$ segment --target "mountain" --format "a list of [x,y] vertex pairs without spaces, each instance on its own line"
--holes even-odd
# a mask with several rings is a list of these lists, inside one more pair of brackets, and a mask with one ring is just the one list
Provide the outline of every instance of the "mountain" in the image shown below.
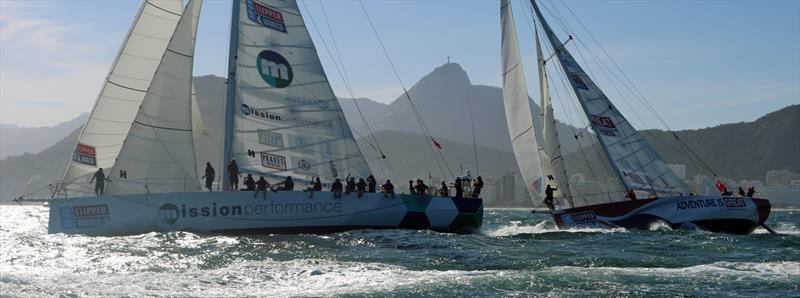
[[37,153],[51,146],[76,129],[82,127],[83,123],[88,119],[89,113],[84,113],[79,116],[71,120],[63,122],[51,127],[19,127],[15,125],[4,124],[0,125],[0,160],[9,156],[20,155],[26,153]]
[[[753,122],[743,122],[719,125],[714,127],[679,131],[675,134],[712,169],[720,175],[738,180],[749,180],[756,179],[763,182],[766,178],[765,173],[770,170],[786,169],[800,173],[800,105],[792,105],[766,115]],[[648,130],[641,132],[668,163],[686,165],[686,176],[691,177],[697,174],[709,175],[709,171],[698,162],[694,161],[678,141],[668,132],[657,130]]]
[[[503,151],[512,152],[505,114],[501,88],[481,85],[472,85],[466,72],[456,63],[448,63],[438,67],[418,81],[408,92],[414,105],[434,138],[446,138],[463,144],[473,144],[473,139],[470,120],[470,110],[471,108],[477,143]],[[412,133],[422,133],[419,124],[406,96],[402,94],[388,106],[382,114],[375,118],[370,124],[374,132],[387,131],[400,131]],[[577,145],[573,137],[574,128],[558,122],[558,129],[562,146],[566,149],[576,148]],[[538,105],[531,99],[531,105],[534,110],[538,110]],[[539,113],[533,113],[533,121],[539,121]]]

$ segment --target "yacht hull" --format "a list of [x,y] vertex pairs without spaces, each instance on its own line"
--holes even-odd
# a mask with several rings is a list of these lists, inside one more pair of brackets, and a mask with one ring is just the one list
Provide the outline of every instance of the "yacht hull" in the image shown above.
[[483,214],[483,203],[481,199],[441,197],[423,197],[399,194],[392,198],[385,198],[381,193],[366,193],[359,199],[354,192],[335,199],[332,192],[315,192],[311,198],[310,193],[300,191],[272,192],[254,197],[254,192],[241,191],[237,192],[194,192],[130,195],[110,195],[53,200],[50,205],[48,233],[59,233],[109,236],[139,234],[151,232],[184,231],[221,234],[326,233],[357,229],[427,229],[451,233],[475,233],[481,228]]
[[691,196],[689,197],[672,197],[608,203],[558,210],[552,214],[559,229],[591,228],[613,228],[650,229],[660,224],[665,224],[674,229],[693,225],[712,232],[719,232],[735,234],[749,234],[766,221],[771,211],[771,204],[765,199],[743,197]]

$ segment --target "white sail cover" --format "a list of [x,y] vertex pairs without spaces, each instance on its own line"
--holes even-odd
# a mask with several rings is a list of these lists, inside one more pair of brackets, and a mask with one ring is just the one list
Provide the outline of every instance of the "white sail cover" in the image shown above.
[[552,105],[549,89],[548,79],[545,62],[537,30],[535,34],[537,54],[537,60],[540,88],[540,115],[542,131],[542,149],[540,152],[541,162],[545,184],[549,184],[557,187],[554,197],[564,198],[570,207],[574,206],[570,189],[569,180],[569,176],[567,175],[557,130],[556,121]]
[[202,0],[189,0],[186,8],[167,47],[144,98],[114,166],[106,175],[113,181],[105,191],[110,194],[130,194],[193,191],[200,189],[197,176],[193,138],[192,103],[192,77],[194,48]]
[[92,193],[93,190],[88,188],[88,181],[98,168],[110,168],[114,163],[140,106],[179,19],[183,8],[182,0],[145,0],[142,4],[111,68],[89,118],[82,131],[70,162],[67,166],[62,183],[70,189],[69,196],[76,193]]
[[626,119],[607,97],[584,71],[566,48],[562,46],[557,37],[545,20],[535,2],[531,0],[535,12],[550,43],[553,47],[558,61],[565,73],[574,92],[584,111],[607,158],[622,184],[629,190],[636,190],[657,195],[677,195],[681,193],[687,193],[688,189],[685,184],[666,164],[630,123]]
[[536,197],[540,197],[544,187],[539,159],[538,147],[534,124],[519,49],[512,8],[510,0],[501,0],[501,42],[503,85],[503,96],[507,122],[513,149],[523,180],[534,204],[540,203]]
[[370,170],[355,141],[339,104],[330,86],[311,38],[295,1],[235,0],[233,21],[238,23],[238,34],[232,37],[235,55],[234,64],[230,72],[234,80],[229,79],[229,103],[233,100],[233,109],[229,109],[228,115],[232,121],[227,140],[231,142],[226,157],[236,159],[241,172],[277,177],[293,176],[294,180],[307,181],[314,177],[320,177],[325,183],[348,175],[363,177],[370,175]]

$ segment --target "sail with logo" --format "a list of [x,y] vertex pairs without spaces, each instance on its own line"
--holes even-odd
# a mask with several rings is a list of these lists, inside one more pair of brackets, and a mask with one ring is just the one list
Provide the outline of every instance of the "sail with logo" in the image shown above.
[[[544,33],[552,54],[545,60],[536,26],[534,36],[536,40],[537,62],[539,70],[542,124],[529,126],[541,140],[543,146],[538,156],[531,154],[526,156],[516,155],[521,168],[526,164],[539,161],[550,183],[561,190],[562,205],[549,206],[555,222],[560,228],[615,227],[649,229],[651,225],[665,223],[674,229],[688,223],[711,231],[743,234],[749,233],[765,222],[770,210],[769,200],[754,198],[731,198],[715,196],[689,196],[689,188],[667,165],[659,155],[599,88],[570,53],[565,43],[560,42],[542,14],[535,0],[530,0],[531,12]],[[570,183],[555,129],[555,119],[549,89],[548,61],[556,61],[558,66],[555,70],[566,83],[582,110],[582,115],[587,121],[597,145],[577,149],[581,151],[599,148],[598,160],[592,162],[603,164],[602,168],[610,169],[611,181],[600,194],[588,194],[584,191],[574,191],[576,186]],[[501,13],[502,47],[504,70],[504,83],[507,75],[516,72],[518,77],[523,77],[519,52],[510,1],[501,0]],[[505,102],[510,129],[513,121],[518,119],[516,108],[523,101],[527,102],[527,93],[506,98]],[[675,206],[690,205],[696,201],[712,201],[721,203],[709,204],[704,208],[675,210]],[[525,89],[518,86],[504,84],[504,88],[514,87],[509,93]],[[576,139],[590,133],[577,132]],[[564,20],[559,20],[562,28],[566,27]],[[596,199],[605,198],[605,202]]]
[[309,181],[314,177],[320,177],[325,183],[348,176],[368,177],[370,170],[351,132],[337,99],[330,86],[314,45],[295,1],[275,1],[235,0],[238,4],[238,30],[232,33],[232,43],[228,97],[233,106],[228,112],[229,120],[227,128],[231,143],[225,155],[227,160],[236,159],[241,171],[278,177],[292,176],[297,179]]
[[[211,191],[215,176],[204,170],[207,191],[201,191],[196,167],[195,140],[209,133],[202,124],[201,111],[192,83],[195,41],[199,23],[201,0],[190,0],[181,14],[153,5],[162,1],[145,0],[99,99],[77,147],[75,160],[65,175],[64,184],[81,186],[85,194],[89,188],[88,181],[76,182],[75,177],[88,180],[103,167],[109,181],[104,193],[102,187],[95,187],[96,196],[74,196],[80,192],[58,192],[59,198],[50,202],[49,232],[96,235],[120,235],[179,230],[212,233],[267,233],[328,232],[364,228],[396,228],[429,229],[443,232],[470,233],[479,230],[482,222],[483,199],[422,195],[414,196],[391,192],[337,193],[319,189],[268,191],[249,188],[238,191]],[[275,183],[287,176],[306,181],[318,176],[327,183],[348,176],[366,178],[371,173],[356,143],[328,81],[295,1],[234,0],[233,6],[224,146],[225,159],[237,159],[240,171]],[[134,73],[128,66],[128,55],[154,62]],[[103,131],[96,122],[115,116],[120,126]],[[144,44],[137,42],[141,34],[151,38],[163,36],[163,43]],[[154,13],[166,13],[177,18],[158,19],[162,22],[150,23]],[[99,151],[103,144],[119,148],[113,151]],[[135,86],[121,83],[135,78],[141,83]],[[107,133],[115,138],[95,138]]]
[[182,0],[148,0],[142,2],[138,12],[108,74],[89,118],[82,130],[70,161],[66,168],[62,181],[60,191],[69,195],[84,194],[88,195],[93,193],[89,181],[98,168],[110,168],[115,162],[147,91],[163,55],[182,13]]

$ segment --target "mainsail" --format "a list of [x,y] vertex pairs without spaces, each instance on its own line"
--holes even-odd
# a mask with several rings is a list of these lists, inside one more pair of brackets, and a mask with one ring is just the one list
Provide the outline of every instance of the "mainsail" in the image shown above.
[[503,96],[507,122],[514,152],[521,175],[532,199],[537,203],[536,197],[542,190],[545,185],[542,178],[542,171],[539,160],[538,145],[536,135],[537,128],[534,123],[525,81],[524,72],[520,55],[512,8],[510,0],[501,0],[501,23],[502,39],[501,44],[503,83]]
[[688,188],[682,180],[674,174],[666,164],[652,148],[584,71],[567,49],[560,43],[557,37],[542,15],[535,1],[530,1],[559,63],[588,119],[596,137],[608,160],[617,178],[626,190],[636,190],[658,196],[665,195],[669,196],[687,192]]
[[62,185],[70,189],[70,193],[92,193],[85,185],[93,173],[99,168],[110,168],[115,162],[152,79],[180,17],[183,6],[181,0],[145,0],[142,4],[123,44],[111,68],[88,120],[84,126],[62,180]]
[[200,11],[202,0],[189,0],[184,12],[165,51],[127,136],[113,168],[107,173],[113,180],[106,193],[115,194],[157,193],[170,192],[194,191],[199,189],[194,150],[192,112],[193,108],[192,79],[195,43]]
[[570,189],[569,178],[567,174],[560,144],[558,137],[557,127],[549,91],[548,78],[543,54],[539,40],[538,29],[535,34],[537,54],[537,63],[539,76],[540,90],[540,110],[542,145],[540,155],[542,167],[546,183],[557,187],[556,197],[563,197],[570,207],[574,206]]
[[349,175],[364,177],[370,174],[369,168],[357,145],[339,104],[330,86],[311,38],[295,1],[234,0],[233,10],[229,70],[225,160],[236,159],[241,172],[278,177],[293,176],[293,178],[307,181],[317,176],[326,182]]

